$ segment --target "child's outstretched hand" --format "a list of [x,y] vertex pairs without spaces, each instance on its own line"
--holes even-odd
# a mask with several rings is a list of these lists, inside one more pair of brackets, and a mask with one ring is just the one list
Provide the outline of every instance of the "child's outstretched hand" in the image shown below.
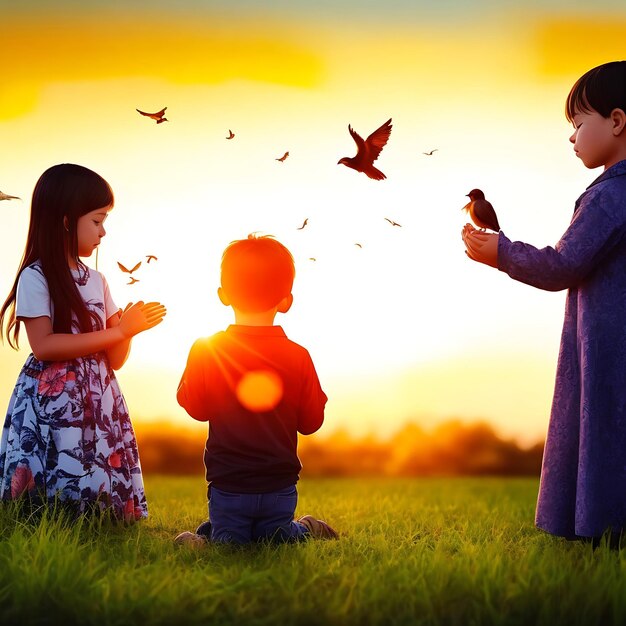
[[162,304],[155,302],[144,303],[142,300],[136,303],[128,305],[121,314],[119,325],[122,332],[126,337],[130,338],[139,333],[154,327],[160,323],[166,314],[166,309]]
[[469,258],[478,262],[497,268],[498,238],[498,234],[482,232],[474,228],[469,223],[464,226],[462,233],[462,238],[466,246],[466,253]]

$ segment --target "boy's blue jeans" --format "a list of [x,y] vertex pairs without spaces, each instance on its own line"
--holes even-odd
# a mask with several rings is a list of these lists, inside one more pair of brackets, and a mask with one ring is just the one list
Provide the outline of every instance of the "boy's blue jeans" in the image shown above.
[[297,491],[295,485],[288,487],[274,492],[253,494],[226,492],[211,486],[209,492],[209,520],[198,527],[196,533],[207,536],[210,540],[216,542],[240,544],[263,540],[271,540],[277,542],[294,542],[306,539],[308,535],[307,527],[293,520],[297,501]]

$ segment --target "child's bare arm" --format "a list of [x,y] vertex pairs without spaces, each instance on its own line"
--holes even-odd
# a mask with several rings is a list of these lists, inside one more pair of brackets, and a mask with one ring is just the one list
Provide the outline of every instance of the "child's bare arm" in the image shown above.
[[112,328],[86,333],[54,333],[51,320],[46,316],[23,319],[31,348],[35,357],[43,361],[68,360],[84,356],[108,349],[120,342],[125,342],[133,336],[157,325],[161,322],[165,314],[165,308],[159,303],[148,303],[138,302],[128,309],[122,316],[118,325]]
[[[126,361],[130,353],[131,341],[131,337],[115,344],[106,350],[111,368],[116,370],[121,368]],[[121,309],[107,320],[107,328],[115,328],[119,325],[122,314],[132,306],[130,302],[123,311]]]

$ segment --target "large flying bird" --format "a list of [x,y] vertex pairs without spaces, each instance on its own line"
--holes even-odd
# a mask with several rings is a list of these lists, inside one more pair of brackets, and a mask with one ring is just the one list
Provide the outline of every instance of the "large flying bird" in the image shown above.
[[369,177],[375,180],[381,180],[386,178],[385,174],[373,166],[373,162],[379,157],[381,151],[388,141],[392,127],[390,119],[369,135],[365,141],[354,131],[350,125],[348,127],[350,135],[352,136],[357,146],[357,154],[353,157],[344,157],[339,160],[337,164],[342,164],[357,171],[364,173]]

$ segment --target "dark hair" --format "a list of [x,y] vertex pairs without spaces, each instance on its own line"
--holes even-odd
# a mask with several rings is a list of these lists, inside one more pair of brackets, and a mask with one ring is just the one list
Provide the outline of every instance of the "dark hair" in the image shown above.
[[588,71],[576,81],[567,98],[565,112],[568,121],[573,122],[574,115],[578,112],[590,112],[595,111],[607,119],[615,108],[626,111],[626,61],[614,61],[596,67]]
[[4,338],[2,331],[7,314],[6,338],[13,348],[19,349],[19,322],[15,314],[17,286],[21,272],[35,261],[39,260],[47,283],[54,310],[53,332],[58,333],[72,333],[72,312],[76,317],[80,332],[89,332],[100,328],[100,322],[88,309],[79,292],[67,261],[68,256],[75,259],[80,269],[88,271],[78,258],[77,222],[80,217],[99,208],[112,206],[114,202],[113,193],[109,185],[101,176],[85,167],[73,164],[60,164],[50,168],[43,173],[37,182],[33,192],[29,226],[24,253],[11,291],[0,310],[0,337]]
[[294,258],[285,246],[270,236],[258,236],[250,233],[247,239],[233,241],[224,251],[221,264],[221,284],[234,306],[245,312],[261,312],[269,310],[290,294],[295,276]]

